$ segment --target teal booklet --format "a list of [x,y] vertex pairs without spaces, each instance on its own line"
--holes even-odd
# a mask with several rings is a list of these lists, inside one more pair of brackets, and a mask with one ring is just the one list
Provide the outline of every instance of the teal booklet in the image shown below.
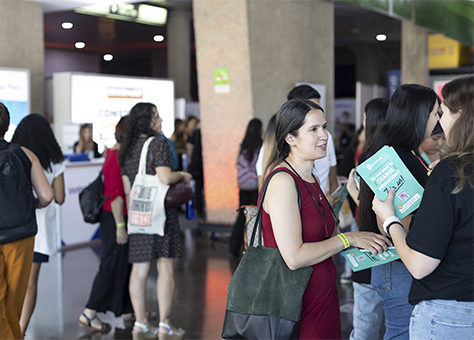
[[384,146],[375,154],[357,167],[357,172],[360,176],[368,185],[379,199],[383,201],[387,198],[389,190],[393,187],[395,191],[394,203],[396,216],[401,219],[407,216],[419,207],[424,190],[407,168],[394,149],[388,146]]
[[355,248],[349,249],[342,251],[342,253],[351,266],[352,270],[356,272],[365,269],[373,267],[390,262],[396,260],[400,258],[395,248],[396,247],[388,247],[388,249],[382,253],[374,255],[368,250]]

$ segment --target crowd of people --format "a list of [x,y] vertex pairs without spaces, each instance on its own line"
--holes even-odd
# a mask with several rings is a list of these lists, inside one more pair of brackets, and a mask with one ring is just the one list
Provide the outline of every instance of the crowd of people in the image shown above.
[[[384,318],[385,339],[426,339],[429,333],[432,339],[468,339],[474,334],[474,235],[473,203],[474,191],[474,76],[454,79],[443,87],[440,99],[431,88],[413,84],[401,85],[389,99],[375,98],[365,105],[363,124],[346,147],[342,161],[338,165],[332,135],[328,132],[325,110],[320,105],[318,92],[308,85],[297,86],[288,93],[287,100],[268,122],[264,134],[262,121],[256,118],[249,121],[236,158],[239,205],[259,205],[263,206],[262,235],[266,247],[278,248],[284,261],[291,270],[312,266],[313,272],[303,295],[299,339],[341,339],[341,329],[336,265],[331,257],[350,247],[365,248],[375,256],[394,245],[401,259],[352,274],[354,296],[353,329],[349,339],[377,339]],[[174,261],[183,255],[183,238],[179,225],[179,208],[166,208],[164,235],[127,233],[128,209],[133,184],[138,172],[142,148],[147,144],[146,173],[157,176],[165,185],[196,180],[196,211],[205,215],[204,184],[200,122],[192,116],[176,121],[174,134],[168,140],[161,131],[162,118],[153,103],[138,103],[116,124],[116,144],[100,155],[92,138],[92,125],[81,125],[79,140],[74,147],[76,152],[106,158],[102,169],[104,197],[108,195],[100,216],[101,264],[91,286],[89,298],[78,320],[80,326],[100,332],[110,331],[111,325],[100,320],[96,313],[110,311],[132,324],[132,339],[181,339],[186,333],[170,319],[175,293]],[[62,204],[65,199],[64,176],[64,157],[47,120],[39,114],[30,114],[19,123],[10,144],[3,139],[9,125],[9,110],[0,102],[0,211],[5,214],[0,223],[1,284],[0,289],[0,339],[20,339],[24,335],[35,307],[40,268],[57,250],[55,203]],[[392,146],[406,167],[425,191],[419,208],[401,220],[396,217],[393,201],[395,192],[391,190],[385,202],[378,199],[364,180],[357,184],[355,168],[386,145]],[[338,188],[340,178],[347,181],[348,198],[354,220],[350,230],[341,232],[332,208],[340,199],[330,194]],[[229,254],[238,260],[244,247],[245,216],[240,208],[229,243]],[[154,260],[158,273],[156,284],[158,313],[146,310],[146,284]],[[259,191],[266,178],[276,170],[282,170],[269,179],[265,200],[259,202]],[[8,203],[16,205],[23,214],[5,213]],[[150,321],[159,318],[157,327]],[[8,185],[16,185],[14,194]]]

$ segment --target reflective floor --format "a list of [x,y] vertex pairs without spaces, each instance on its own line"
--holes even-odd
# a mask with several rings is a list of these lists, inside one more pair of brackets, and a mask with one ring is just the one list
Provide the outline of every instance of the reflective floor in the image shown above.
[[[237,263],[228,257],[227,234],[217,234],[209,232],[202,232],[198,227],[199,220],[187,220],[180,215],[181,228],[185,236],[185,249],[184,256],[176,261],[176,294],[172,317],[172,322],[186,330],[185,339],[220,339],[225,308],[227,287]],[[36,308],[26,333],[26,339],[131,339],[131,324],[125,325],[121,317],[116,317],[111,313],[99,314],[100,318],[114,327],[108,334],[97,333],[78,326],[78,318],[88,298],[92,281],[98,268],[100,257],[100,246],[95,245],[66,251],[59,255],[50,258],[50,262],[42,265],[39,281],[39,288]],[[343,339],[347,339],[352,327],[352,285],[342,285],[338,283],[341,311],[341,324]],[[147,291],[148,311],[157,311],[155,283],[157,274],[156,267],[152,266],[152,272],[148,279]],[[343,271],[343,259],[336,255],[335,260],[339,273]]]

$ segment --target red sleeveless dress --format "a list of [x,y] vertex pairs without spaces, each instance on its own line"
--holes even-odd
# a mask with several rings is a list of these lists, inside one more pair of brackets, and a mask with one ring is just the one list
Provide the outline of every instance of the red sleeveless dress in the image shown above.
[[[299,339],[341,339],[341,328],[340,321],[339,300],[336,286],[337,270],[331,257],[313,266],[313,271],[303,297],[300,331]],[[324,219],[315,204],[308,190],[301,179],[291,171],[287,170],[290,175],[294,177],[298,184],[301,194],[301,214],[303,243],[318,242],[326,239],[325,221],[328,235],[331,236],[335,227],[335,222],[326,199],[319,195],[324,195],[318,184],[306,182],[307,186],[312,192],[317,201],[321,203],[320,208],[326,216]],[[277,248],[269,215],[263,209],[262,222],[262,229],[264,246]]]

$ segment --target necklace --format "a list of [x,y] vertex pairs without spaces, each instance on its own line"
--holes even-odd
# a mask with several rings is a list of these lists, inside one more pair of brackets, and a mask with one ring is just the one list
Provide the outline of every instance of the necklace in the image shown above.
[[[326,237],[323,239],[329,239],[330,237],[328,233],[326,217],[326,215],[324,211],[324,206],[321,202],[317,202],[312,192],[309,188],[306,183],[309,182],[313,187],[313,188],[317,190],[305,177],[306,181],[307,182],[305,182],[298,172],[293,168],[289,162],[285,160],[285,162],[297,176],[301,179],[308,190],[317,208],[321,214],[324,222]],[[320,200],[322,200],[322,196],[319,192],[319,196]],[[316,180],[313,174],[311,174],[315,180]],[[329,206],[332,212],[332,209],[328,203]]]
[[313,188],[316,192],[318,192],[320,202],[322,200],[322,196],[321,193],[319,193],[316,186],[314,186],[314,183],[318,182],[317,181],[313,174],[311,173],[312,178],[313,176],[314,182],[310,182],[301,172],[301,175],[305,181],[309,183]]

